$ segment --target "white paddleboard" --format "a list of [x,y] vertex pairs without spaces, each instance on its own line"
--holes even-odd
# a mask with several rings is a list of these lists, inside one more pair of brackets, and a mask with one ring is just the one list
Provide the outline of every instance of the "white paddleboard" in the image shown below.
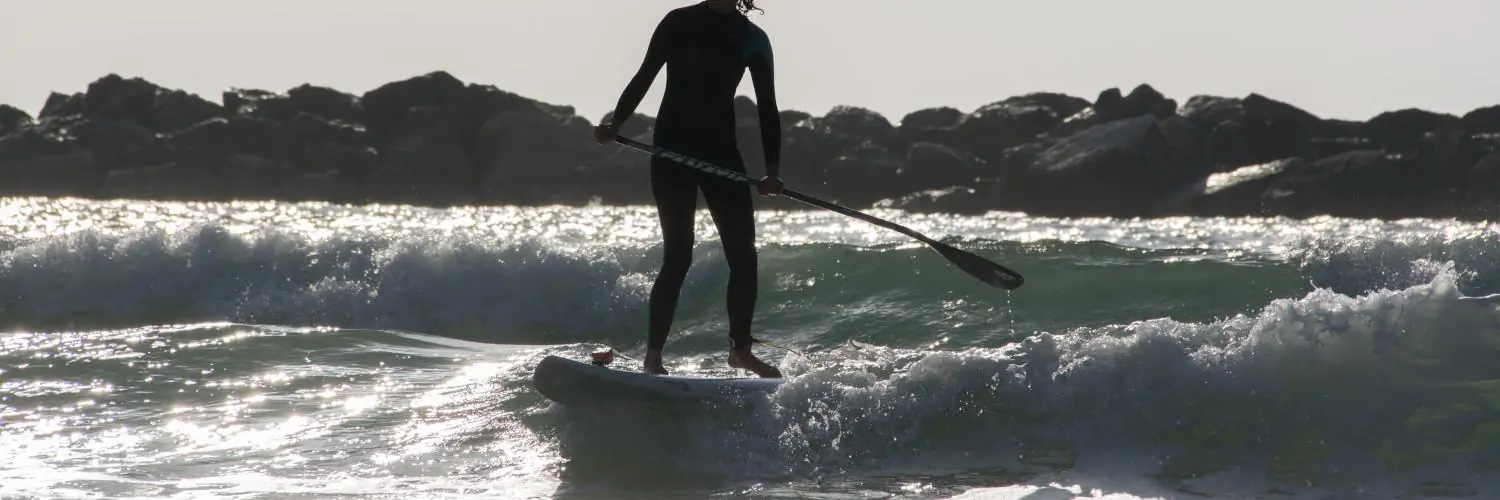
[[703,401],[773,391],[785,380],[778,378],[709,378],[651,374],[621,370],[550,355],[540,361],[534,371],[533,384],[539,393],[551,400],[566,405],[577,405],[606,400],[620,400],[666,402],[682,402]]

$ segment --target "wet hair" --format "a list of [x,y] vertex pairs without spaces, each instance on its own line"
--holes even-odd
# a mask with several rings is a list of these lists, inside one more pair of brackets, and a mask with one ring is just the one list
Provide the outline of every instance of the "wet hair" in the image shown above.
[[755,6],[755,0],[738,0],[737,7],[740,12],[748,14],[752,10],[759,11],[763,14],[763,10]]

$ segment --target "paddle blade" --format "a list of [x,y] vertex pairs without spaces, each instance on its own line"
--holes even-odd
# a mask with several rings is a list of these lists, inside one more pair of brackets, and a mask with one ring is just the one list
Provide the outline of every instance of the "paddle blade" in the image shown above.
[[934,242],[932,246],[935,250],[962,270],[972,276],[992,286],[1008,290],[1016,289],[1024,283],[1024,279],[1019,273],[972,253],[964,251],[948,245]]

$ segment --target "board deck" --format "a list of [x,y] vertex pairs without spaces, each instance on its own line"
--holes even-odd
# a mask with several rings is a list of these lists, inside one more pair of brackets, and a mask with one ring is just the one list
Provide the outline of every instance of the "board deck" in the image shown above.
[[575,405],[608,400],[621,400],[667,402],[684,402],[703,401],[773,391],[785,380],[778,378],[709,378],[672,375],[654,375],[598,366],[549,354],[539,362],[534,370],[533,384],[539,393],[551,400],[566,405]]

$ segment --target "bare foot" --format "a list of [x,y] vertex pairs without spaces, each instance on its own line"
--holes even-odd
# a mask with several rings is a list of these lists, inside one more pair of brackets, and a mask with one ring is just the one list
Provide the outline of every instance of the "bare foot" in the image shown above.
[[782,374],[777,368],[766,363],[759,359],[747,348],[743,349],[731,349],[728,359],[728,365],[733,368],[750,370],[762,378],[782,378]]
[[662,363],[662,358],[661,351],[657,350],[648,350],[643,361],[643,371],[650,374],[659,375],[667,375],[668,373]]

